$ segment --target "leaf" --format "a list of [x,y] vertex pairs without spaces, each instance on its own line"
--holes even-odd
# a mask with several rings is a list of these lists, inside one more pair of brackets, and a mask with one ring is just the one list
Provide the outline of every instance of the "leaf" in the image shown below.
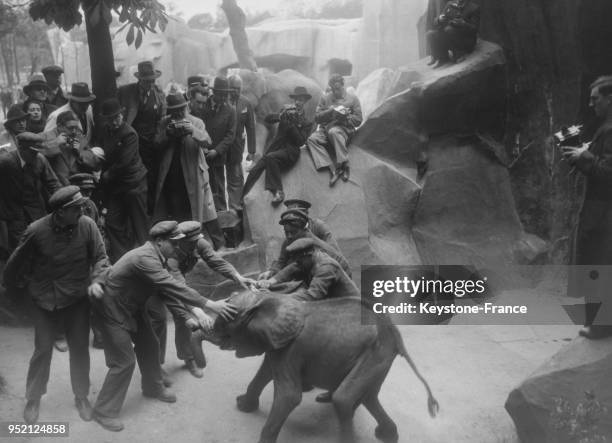
[[121,12],[119,16],[119,21],[123,23],[124,22],[128,19],[129,15],[129,13],[128,8],[124,5],[123,4]]
[[128,46],[132,44],[134,40],[134,26],[133,24],[131,25],[126,37],[126,41],[128,45]]
[[141,46],[143,38],[143,34],[141,30],[138,30],[138,31],[135,42],[135,48],[137,49]]

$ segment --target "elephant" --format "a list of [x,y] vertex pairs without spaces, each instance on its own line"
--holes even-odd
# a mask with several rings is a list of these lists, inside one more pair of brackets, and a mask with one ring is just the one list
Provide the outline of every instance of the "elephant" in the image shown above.
[[218,317],[215,321],[212,335],[208,338],[223,349],[233,349],[239,358],[265,353],[264,361],[244,394],[237,397],[237,408],[245,413],[258,410],[260,393],[271,380],[274,384],[274,397],[271,410],[260,436],[259,443],[272,443],[276,441],[283,424],[293,409],[301,402],[302,392],[312,386],[333,391],[332,402],[340,422],[341,441],[347,443],[355,441],[352,419],[355,409],[362,403],[377,421],[375,435],[383,441],[394,442],[398,440],[397,426],[384,410],[378,399],[378,394],[396,355],[404,357],[424,385],[428,395],[428,411],[434,418],[440,407],[427,383],[408,354],[397,327],[386,317],[375,315],[367,303],[356,297],[341,297],[309,302],[299,301],[290,296],[261,291],[244,290],[232,294],[228,300],[236,307],[238,312],[235,318],[228,322]]

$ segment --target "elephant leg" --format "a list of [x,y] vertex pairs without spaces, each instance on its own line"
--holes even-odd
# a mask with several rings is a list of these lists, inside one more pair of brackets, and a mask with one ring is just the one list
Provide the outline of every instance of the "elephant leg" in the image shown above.
[[395,422],[391,419],[382,406],[378,398],[378,394],[380,389],[380,384],[378,388],[367,395],[363,402],[364,405],[377,422],[377,426],[375,430],[375,436],[382,441],[389,443],[393,443],[397,442],[399,438]]
[[258,409],[259,405],[259,398],[263,390],[272,379],[272,369],[270,365],[268,354],[266,353],[263,361],[252,381],[248,385],[246,393],[237,397],[237,408],[243,412],[252,412]]
[[293,409],[301,402],[302,396],[302,390],[300,372],[299,367],[286,356],[280,361],[276,359],[270,362],[274,369],[274,395],[272,407],[266,422],[262,430],[259,443],[275,443],[282,426]]
[[344,443],[354,442],[355,438],[353,423],[353,417],[355,409],[366,399],[374,394],[375,399],[393,361],[394,355],[386,356],[377,351],[373,348],[369,348],[363,352],[357,360],[355,365],[341,383],[332,396],[332,401],[337,415],[340,422],[341,440]]

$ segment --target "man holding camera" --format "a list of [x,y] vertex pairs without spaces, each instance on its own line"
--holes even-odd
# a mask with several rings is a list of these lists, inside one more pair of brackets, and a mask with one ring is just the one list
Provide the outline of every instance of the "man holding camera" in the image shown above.
[[449,50],[452,55],[453,62],[460,62],[465,56],[473,51],[476,44],[478,30],[480,22],[480,6],[469,0],[449,0],[446,4],[442,12],[438,17],[434,19],[433,29],[428,31],[426,35],[431,51],[431,59],[428,64],[432,65],[436,64],[434,68],[444,65],[450,61]]
[[80,148],[82,135],[78,118],[71,110],[67,110],[58,115],[56,121],[56,127],[49,131],[43,132],[41,135],[45,140],[43,153],[47,158],[62,186],[66,186],[70,184],[69,177],[76,173],[81,172],[80,167],[82,161]]
[[251,170],[246,180],[243,192],[243,196],[249,192],[262,173],[266,172],[265,189],[271,192],[273,197],[271,203],[274,207],[278,205],[285,199],[281,177],[281,173],[292,168],[299,159],[300,149],[312,131],[313,123],[306,120],[304,112],[304,104],[312,97],[304,87],[298,86],[290,96],[294,100],[294,104],[285,106],[279,114],[271,114],[265,117],[266,124],[279,123],[276,136],[271,143],[263,157],[259,160]]
[[205,156],[205,149],[212,142],[203,121],[187,112],[188,103],[181,93],[167,96],[167,105],[168,115],[161,121],[156,140],[160,154],[160,166],[155,196],[155,207],[154,218],[159,219],[172,219],[178,221],[197,220],[205,227],[216,249],[223,247],[225,242],[217,217],[211,187],[209,182],[208,167]]
[[[562,146],[564,157],[586,177],[586,186],[573,245],[572,265],[612,265],[612,194],[609,189],[612,182],[612,76],[605,76],[597,79],[591,86],[590,99],[589,104],[602,123],[596,132],[590,145],[586,144],[579,147]],[[597,339],[612,335],[612,325],[593,325],[597,311],[592,305],[587,304],[585,326],[580,332],[581,335],[591,339]],[[580,294],[586,296],[588,301],[589,294]]]
[[330,92],[322,96],[317,108],[314,121],[319,124],[319,128],[307,139],[307,144],[312,156],[314,165],[317,170],[329,168],[331,175],[329,185],[333,187],[340,178],[346,182],[350,176],[348,154],[348,143],[351,136],[362,121],[362,115],[360,102],[356,95],[347,92],[344,86],[344,78],[339,74],[333,74],[329,80]]

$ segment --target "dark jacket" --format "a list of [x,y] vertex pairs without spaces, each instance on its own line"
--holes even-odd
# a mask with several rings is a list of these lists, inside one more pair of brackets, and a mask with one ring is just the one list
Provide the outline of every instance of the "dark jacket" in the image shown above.
[[227,154],[227,163],[230,164],[242,162],[245,142],[244,135],[245,128],[248,154],[255,154],[256,150],[255,119],[253,107],[246,97],[241,95],[238,100],[235,106],[236,114],[236,125],[235,138]]
[[233,265],[224,259],[216,252],[211,244],[205,239],[202,238],[197,241],[195,249],[192,254],[186,254],[181,251],[178,252],[179,256],[178,255],[179,268],[182,274],[189,272],[194,268],[200,257],[209,268],[218,273],[231,280],[236,280],[239,274]]
[[32,166],[36,179],[37,201],[33,202],[32,207],[24,208],[24,174],[17,151],[0,152],[0,220],[25,220],[24,211],[28,211],[31,219],[35,220],[47,214],[46,207],[49,197],[61,186],[49,163],[42,154],[38,154]]
[[27,272],[29,294],[38,306],[49,311],[64,308],[87,297],[87,287],[94,281],[101,283],[109,264],[101,234],[94,221],[88,217],[81,216],[75,226],[66,228],[59,227],[55,222],[53,214],[49,214],[29,225],[20,244],[8,260],[4,273],[4,279],[8,286],[13,286],[22,275],[25,267],[31,271]]
[[[480,23],[480,8],[475,2],[468,1],[462,10],[455,8],[456,0],[449,0],[446,4],[442,11],[445,17],[444,21],[439,20],[439,16],[434,19],[433,23],[434,29],[443,29],[447,26],[450,26],[454,29],[460,31],[463,36],[472,36],[475,41]],[[454,24],[450,22],[454,18],[460,19],[459,24]]]
[[277,129],[276,135],[266,150],[267,154],[281,149],[294,148],[298,148],[304,144],[309,136],[312,132],[315,124],[306,120],[303,111],[295,121],[284,118],[280,118],[282,114],[271,114],[265,117],[265,121],[270,124],[279,122]]
[[206,303],[206,298],[200,296],[198,292],[187,286],[185,282],[172,276],[167,268],[165,259],[156,246],[151,241],[126,253],[109,269],[105,281],[105,292],[103,298],[96,303],[96,308],[106,320],[116,324],[125,329],[132,331],[136,330],[135,314],[144,310],[147,300],[154,295],[159,295],[167,306],[173,310],[185,310],[184,304],[200,307],[204,307]]
[[[120,103],[125,109],[124,115],[126,123],[131,126],[138,114],[140,103],[140,91],[138,83],[131,83],[118,88],[117,96]],[[151,124],[153,128],[157,128],[157,126],[162,117],[166,115],[166,100],[163,92],[157,85],[153,85],[152,91],[157,97],[157,101],[159,105],[156,111],[157,117],[156,121],[152,121]]]
[[63,90],[60,86],[57,92],[51,100],[48,96],[47,101],[47,103],[54,106],[58,108],[68,103],[68,99],[67,99]]
[[105,130],[103,136],[103,147],[106,159],[102,175],[102,183],[105,187],[106,191],[112,193],[120,193],[132,188],[139,184],[145,178],[147,171],[142,162],[138,148],[138,136],[132,127],[125,123],[116,131],[112,132]]
[[227,154],[234,142],[236,131],[236,113],[234,107],[224,102],[220,105],[214,105],[212,96],[207,102],[204,114],[204,121],[206,129],[210,136],[212,141],[211,148],[215,150],[219,154],[208,164],[217,166],[225,163]]

